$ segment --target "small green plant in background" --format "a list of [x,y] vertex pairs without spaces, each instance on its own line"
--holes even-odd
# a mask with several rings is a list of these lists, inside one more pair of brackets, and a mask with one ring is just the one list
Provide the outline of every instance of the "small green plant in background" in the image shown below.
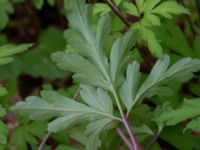
[[[166,0],[67,0],[36,0],[32,1],[18,0],[7,1],[3,0],[0,3],[0,77],[1,81],[0,92],[0,119],[0,150],[14,149],[19,150],[81,150],[85,149],[90,150],[158,150],[167,149],[190,150],[200,150],[199,137],[198,133],[200,129],[199,118],[199,101],[200,93],[199,81],[200,59],[199,50],[200,32],[199,28],[200,6],[197,0],[186,1]],[[11,41],[18,43],[25,43],[22,41],[30,38],[34,46],[31,50],[23,53],[27,49],[31,48],[32,44],[7,44]],[[30,17],[31,17],[31,24],[27,24]],[[20,21],[16,18],[20,17]]]
[[[189,13],[186,9],[174,2],[168,1],[158,4],[161,1],[137,1],[137,9],[134,4],[130,4],[131,10],[126,2],[124,5],[130,12],[134,12],[134,15],[138,16],[144,15],[141,21],[141,25],[139,29],[130,29],[123,35],[118,36],[113,43],[110,49],[110,53],[107,57],[106,50],[108,47],[107,39],[110,35],[112,30],[111,17],[107,14],[101,16],[96,25],[92,24],[92,5],[86,4],[84,0],[69,0],[67,4],[67,10],[66,15],[69,22],[70,28],[65,31],[65,37],[69,45],[74,51],[68,54],[64,52],[57,52],[52,54],[52,60],[62,69],[74,73],[73,78],[76,82],[80,83],[80,100],[76,101],[55,91],[41,91],[41,97],[33,96],[28,97],[24,102],[20,102],[11,108],[11,110],[23,116],[27,116],[32,120],[50,120],[48,124],[48,131],[55,133],[62,131],[67,131],[77,125],[83,124],[85,127],[85,135],[86,137],[85,148],[89,150],[95,150],[103,146],[106,150],[110,147],[109,143],[104,143],[104,140],[100,138],[102,134],[106,134],[110,130],[117,132],[124,143],[122,145],[131,150],[137,150],[142,149],[143,145],[138,140],[134,132],[134,127],[135,123],[129,120],[134,119],[134,109],[144,106],[142,103],[145,98],[150,98],[154,96],[166,97],[173,93],[173,83],[177,82],[181,84],[187,81],[193,77],[193,73],[200,69],[200,63],[199,59],[185,58],[178,61],[170,66],[170,57],[166,55],[162,56],[155,64],[148,76],[144,77],[140,71],[140,66],[138,62],[133,60],[130,50],[134,48],[136,41],[141,38],[141,26],[146,35],[151,37],[146,39],[156,40],[150,36],[154,33],[148,27],[155,25],[160,25],[158,17],[152,13],[171,18],[171,14]],[[155,119],[160,133],[165,123],[165,118],[170,118],[163,115],[168,112],[168,107],[155,110]],[[158,43],[155,47],[155,42],[150,41],[149,48],[159,53],[151,52],[160,58],[161,54],[157,49]],[[172,11],[165,8],[171,5]],[[156,118],[162,118],[157,121]],[[172,111],[172,115],[176,113]],[[137,132],[142,134],[142,131]],[[193,117],[191,114],[189,117]]]
[[[12,61],[13,61],[13,55],[18,54],[16,53],[20,53],[30,48],[31,46],[32,48],[32,44],[22,44],[17,46],[9,44],[5,45],[4,45],[0,47],[0,65],[4,65]],[[6,145],[7,143],[7,139],[8,129],[6,125],[1,121],[0,122],[0,149],[4,148],[3,147],[2,145]],[[5,88],[1,86],[0,87],[0,96],[2,96],[6,94],[7,94],[7,92],[6,88]],[[6,110],[0,105],[0,117],[2,117],[6,114]]]
[[[135,3],[120,0],[112,1],[108,0],[107,3],[115,10],[119,12],[119,9],[117,5],[121,4],[123,9],[129,14],[135,17],[135,22],[131,24],[130,22],[126,21],[125,20],[126,25],[134,29],[138,29],[139,31],[138,42],[147,45],[147,46],[152,54],[157,57],[161,57],[163,54],[163,49],[158,38],[156,37],[155,32],[151,29],[154,27],[158,27],[162,25],[161,19],[163,18],[172,19],[172,16],[175,15],[185,14],[189,14],[189,11],[181,5],[176,2],[171,0],[167,1],[155,0],[136,0]],[[106,4],[98,3],[94,6],[95,15],[97,13],[99,13],[104,14],[110,12],[111,10]]]

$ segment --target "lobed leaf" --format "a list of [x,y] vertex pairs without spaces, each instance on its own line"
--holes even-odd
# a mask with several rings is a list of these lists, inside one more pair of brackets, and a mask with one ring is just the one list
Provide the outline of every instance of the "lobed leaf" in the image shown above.
[[[10,109],[13,111],[23,116],[27,116],[32,120],[43,120],[45,119],[56,118],[48,124],[48,130],[52,132],[57,132],[71,127],[85,120],[92,119],[96,118],[96,119],[104,117],[113,120],[117,119],[118,121],[117,117],[114,117],[110,109],[109,112],[105,111],[111,108],[112,108],[112,103],[111,101],[105,102],[105,100],[109,100],[110,99],[105,99],[104,102],[109,105],[105,106],[104,104],[104,109],[100,105],[93,107],[95,106],[91,103],[93,99],[86,100],[84,101],[89,105],[85,105],[63,96],[55,92],[51,91],[42,91],[41,94],[41,98],[34,96],[28,97],[25,102],[19,102],[14,106]],[[82,90],[81,92],[83,96],[84,94],[84,98],[95,98],[97,99],[94,99],[97,103],[101,103],[102,97],[104,98],[109,98],[107,94],[101,90],[101,91],[92,89],[90,92],[87,86],[82,86]],[[98,93],[98,98],[94,97],[87,96],[88,93],[94,92]]]
[[162,122],[163,122],[167,125],[173,125],[177,124],[182,121],[192,118],[195,118],[187,124],[186,129],[191,129],[197,131],[199,131],[200,127],[199,121],[200,109],[199,111],[200,103],[200,99],[185,99],[182,105],[182,107],[177,109],[178,110],[169,109],[166,111],[161,114],[163,115],[159,115],[161,116],[157,118],[157,121]]
[[11,58],[12,55],[20,53],[30,48],[31,46],[32,48],[32,44],[22,44],[17,46],[10,44],[6,44],[8,45],[4,45],[0,47],[0,65],[6,64],[7,63],[13,60],[12,56]]
[[100,133],[108,128],[111,128],[113,124],[113,120],[109,118],[103,118],[98,120],[97,120],[90,123],[87,127],[86,131],[86,135],[90,135],[89,136],[87,143],[87,150],[97,150],[101,145],[101,140],[100,142],[99,137]]
[[158,14],[156,15],[160,15],[167,18],[171,18],[172,16],[172,14],[177,14],[175,15],[184,14],[189,14],[189,11],[185,8],[177,3],[178,2],[172,1],[167,1],[165,2],[164,2],[157,6],[152,12],[153,13]]
[[81,90],[80,92],[81,96],[86,103],[90,106],[100,110],[101,111],[111,115],[113,115],[113,108],[112,101],[110,97],[107,92],[106,92],[102,89],[101,88],[97,88],[97,90],[93,87],[85,85],[81,85]]
[[121,79],[123,75],[123,71],[124,71],[126,66],[130,61],[130,54],[127,52],[133,47],[136,42],[137,38],[137,30],[129,30],[125,35],[118,38],[117,39],[114,43],[111,50],[110,59],[110,74],[112,81],[116,84],[114,85],[119,85],[121,82],[120,77]]
[[126,79],[121,87],[120,92],[120,96],[122,100],[122,101],[126,107],[128,111],[130,108],[130,107],[132,104],[133,99],[134,99],[138,89],[140,78],[141,77],[141,73],[139,72],[140,66],[137,62],[133,62],[132,64],[129,64],[127,70],[126,75]]
[[[103,76],[100,71],[96,68],[97,67],[83,57],[79,55],[74,54],[70,54],[68,55],[63,52],[57,52],[53,54],[52,55],[52,60],[55,61],[60,68],[75,73],[74,78],[75,79],[80,82],[82,83],[89,84],[96,86],[100,86],[101,87],[109,90],[110,88],[109,84],[107,82],[103,77]],[[89,77],[91,78],[88,78]]]
[[159,95],[163,93],[165,94],[167,89],[168,92],[169,90],[169,84],[174,82],[176,81],[180,82],[184,82],[188,80],[192,77],[194,72],[198,71],[200,68],[200,60],[198,59],[185,58],[180,60],[174,64],[170,67],[169,68],[169,64],[170,60],[168,55],[167,57],[166,54],[164,57],[158,60],[152,69],[149,76],[146,79],[139,88],[130,108],[132,108],[137,101],[141,102],[144,98],[149,97],[151,97],[155,95]]

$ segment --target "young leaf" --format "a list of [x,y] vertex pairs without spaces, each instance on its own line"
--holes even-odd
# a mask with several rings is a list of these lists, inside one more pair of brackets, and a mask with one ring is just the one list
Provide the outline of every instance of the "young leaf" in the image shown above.
[[137,62],[133,62],[132,64],[128,65],[127,71],[126,74],[126,79],[123,84],[120,90],[120,94],[122,101],[126,107],[127,109],[128,110],[129,110],[132,103],[135,97],[136,93],[137,92],[140,79],[141,73],[139,72],[140,66]]
[[118,38],[114,43],[111,50],[110,59],[110,75],[113,82],[117,85],[119,85],[121,81],[120,79],[121,79],[123,75],[123,71],[124,71],[126,66],[130,61],[129,56],[130,58],[130,54],[128,52],[134,45],[136,43],[137,37],[137,30],[129,30],[125,35]]
[[0,24],[0,30],[4,29],[9,21],[9,14],[13,13],[14,12],[14,8],[11,2],[6,0],[1,0],[0,3],[0,21],[1,19]]
[[142,37],[144,40],[145,42],[146,40],[149,49],[151,53],[155,56],[159,58],[163,55],[163,51],[161,45],[160,45],[158,40],[156,38],[154,32],[153,32],[149,29],[144,27],[143,29],[142,27]]
[[44,0],[34,0],[35,7],[38,9],[41,9],[44,3]]
[[187,124],[186,129],[191,129],[196,131],[200,131],[200,123],[199,119],[200,113],[199,106],[200,108],[200,99],[194,99],[188,100],[190,99],[185,99],[182,105],[182,107],[176,110],[174,110],[170,109],[162,113],[162,115],[156,119],[160,122],[163,122],[168,125],[174,125],[182,121],[192,118],[195,118]]
[[11,56],[15,54],[20,53],[30,48],[31,46],[32,48],[32,44],[22,44],[17,46],[9,44],[5,45],[4,45],[0,47],[0,65],[6,64],[7,63],[13,60],[13,58]]
[[143,10],[144,0],[135,0],[136,4],[137,7],[140,13],[144,11]]
[[146,2],[144,4],[144,12],[147,13],[151,12],[152,10],[161,0],[146,0]]
[[189,11],[185,8],[177,3],[178,2],[172,1],[167,1],[165,2],[164,2],[157,6],[152,12],[153,13],[160,15],[167,18],[171,18],[172,16],[172,14],[176,14],[177,15],[185,13],[183,14],[189,14]]
[[139,13],[137,7],[132,3],[124,2],[123,5],[126,10],[126,12],[134,16],[139,16]]
[[0,96],[5,96],[3,95],[7,94],[7,92],[6,88],[2,87],[1,86],[0,84]]
[[95,15],[99,13],[102,15],[106,14],[112,10],[110,8],[107,4],[103,3],[95,3],[93,9],[94,16]]

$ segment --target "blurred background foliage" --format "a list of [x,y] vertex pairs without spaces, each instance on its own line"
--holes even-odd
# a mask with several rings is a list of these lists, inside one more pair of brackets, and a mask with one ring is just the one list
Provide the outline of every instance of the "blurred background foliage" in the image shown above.
[[[0,46],[10,43],[14,44],[29,43],[33,43],[33,47],[23,53],[14,56],[15,60],[7,64],[0,67],[0,81],[1,85],[7,88],[7,94],[0,97],[0,116],[2,121],[0,121],[0,150],[36,150],[39,144],[48,132],[46,130],[47,122],[33,122],[15,115],[8,111],[10,106],[30,95],[39,95],[40,89],[53,90],[57,90],[64,95],[73,96],[78,87],[71,78],[71,74],[63,71],[57,68],[50,58],[50,54],[59,50],[64,50],[69,53],[74,51],[68,46],[63,34],[68,25],[67,20],[64,14],[67,4],[67,0],[0,0]],[[176,1],[184,6],[188,11],[184,10],[186,14],[167,18],[159,16],[161,23],[155,24],[155,20],[145,18],[141,21],[134,9],[134,6],[130,5],[127,0],[114,0],[115,4],[122,14],[128,21],[131,28],[138,28],[138,22],[143,22],[147,29],[143,35],[141,34],[141,39],[137,44],[132,53],[133,57],[142,64],[142,72],[145,74],[149,73],[156,59],[165,53],[169,54],[174,62],[180,58],[187,57],[200,58],[200,4],[199,0],[178,0]],[[182,132],[184,124],[183,123],[173,127],[169,127],[165,128],[157,142],[153,145],[152,149],[155,150],[167,149],[172,150],[200,150],[200,140],[199,133],[190,131]],[[152,121],[154,116],[152,109],[158,105],[162,105],[166,99],[154,97],[154,98],[145,100],[144,104],[136,107],[132,113],[134,117],[129,119],[137,126],[135,130],[138,139],[140,143],[146,143],[156,132],[156,128]],[[69,130],[69,135],[65,133],[54,134],[48,141],[45,150],[55,149],[58,150],[79,150],[84,143],[85,137],[81,128],[73,128],[73,134]],[[109,13],[112,15],[112,34],[108,39],[111,44],[113,40],[128,29],[128,28],[110,8],[103,0],[88,0],[87,2],[92,4],[94,9],[93,21],[96,25],[99,16]],[[173,107],[177,107],[182,101],[183,97],[200,97],[200,82],[198,73],[195,78],[181,87],[177,84],[172,85],[175,92],[168,99]],[[104,134],[102,139],[108,144],[101,148],[103,150],[107,149],[112,150],[120,149],[117,136],[115,132],[111,131]],[[110,146],[115,144],[116,147]]]

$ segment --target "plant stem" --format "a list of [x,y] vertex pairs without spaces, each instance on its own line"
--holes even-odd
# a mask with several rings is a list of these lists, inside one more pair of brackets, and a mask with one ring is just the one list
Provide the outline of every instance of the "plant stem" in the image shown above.
[[144,150],[150,150],[153,145],[159,137],[161,132],[163,128],[159,128],[161,129],[158,129],[157,133],[155,135],[152,139],[147,145]]
[[132,145],[130,143],[129,139],[126,139],[128,138],[124,135],[123,131],[120,131],[122,130],[118,127],[117,126],[116,130],[119,135],[124,142],[129,148],[130,149],[132,149]]
[[121,115],[122,121],[126,129],[131,141],[131,150],[138,150],[138,146],[135,138],[133,132],[132,132],[130,127],[126,116],[122,110],[121,105],[120,105],[118,97],[115,90],[113,86],[112,87],[112,92],[117,104],[120,114]]
[[123,122],[125,126],[130,137],[133,148],[133,150],[138,150],[138,146],[136,140],[130,127],[127,119],[126,115],[123,114],[122,119]]
[[123,22],[129,27],[132,25],[128,22],[129,21],[125,19],[121,14],[119,8],[115,5],[113,1],[109,0],[105,0],[105,1],[112,10],[121,20]]
[[44,148],[44,146],[52,134],[53,133],[49,132],[47,134],[43,139],[38,148],[38,150],[43,150]]

